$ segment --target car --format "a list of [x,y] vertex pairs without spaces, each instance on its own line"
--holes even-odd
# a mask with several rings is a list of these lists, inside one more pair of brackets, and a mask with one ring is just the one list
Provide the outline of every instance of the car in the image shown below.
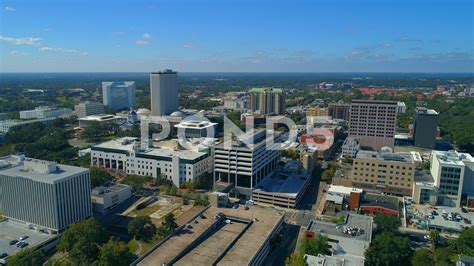
[[19,241],[21,241],[25,240],[29,238],[30,237],[26,235],[21,237],[20,236]]
[[14,239],[15,240],[11,240],[9,243],[9,245],[14,245],[18,243],[18,240]]
[[6,258],[8,255],[7,253],[4,253],[0,254],[0,259]]
[[239,208],[239,204],[235,203],[232,207],[234,209],[235,209]]
[[26,242],[22,242],[22,244],[18,247],[20,248],[24,248],[28,246],[29,244]]
[[16,247],[20,247],[23,243],[26,243],[23,241],[19,241],[18,243],[17,241]]
[[467,209],[463,207],[461,209],[463,213],[468,213]]
[[425,235],[423,238],[427,240],[430,240],[430,236],[429,235]]
[[231,220],[230,219],[226,219],[224,222],[227,224],[230,224],[231,222]]
[[464,223],[469,224],[471,224],[471,222],[468,218],[464,218]]
[[245,203],[248,205],[253,205],[256,203],[252,200],[249,200]]

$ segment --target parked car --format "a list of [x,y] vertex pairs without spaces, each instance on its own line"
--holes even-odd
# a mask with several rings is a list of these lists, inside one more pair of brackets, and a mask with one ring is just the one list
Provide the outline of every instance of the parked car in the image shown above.
[[464,223],[469,224],[471,224],[471,222],[468,218],[464,218]]
[[21,237],[20,236],[19,241],[21,241],[25,240],[29,238],[30,237],[26,235]]
[[463,213],[468,213],[467,209],[463,207],[461,209]]
[[28,246],[29,244],[26,242],[20,242],[21,244],[17,247],[22,248],[24,248]]
[[9,245],[14,245],[18,243],[18,240],[14,239],[16,240],[11,240],[9,243]]

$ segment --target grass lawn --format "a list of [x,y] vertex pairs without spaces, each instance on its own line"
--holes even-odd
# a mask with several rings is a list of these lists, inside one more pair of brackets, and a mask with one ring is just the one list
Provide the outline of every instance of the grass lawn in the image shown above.
[[[147,242],[142,241],[134,239],[133,239],[128,242],[128,246],[130,250],[130,252],[137,255],[141,256],[143,255],[158,243],[163,239],[159,236],[155,234],[154,238]],[[140,251],[136,254],[137,250]],[[139,246],[141,246],[141,251],[139,247]]]
[[156,203],[143,209],[139,210],[136,209],[131,212],[133,215],[140,216],[148,216],[152,214],[157,211],[160,207],[160,205]]

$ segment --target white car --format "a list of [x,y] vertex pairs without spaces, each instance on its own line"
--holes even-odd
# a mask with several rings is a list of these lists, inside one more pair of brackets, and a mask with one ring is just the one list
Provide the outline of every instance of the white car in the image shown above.
[[230,219],[226,219],[224,222],[227,224],[230,224],[231,222],[231,220]]
[[429,235],[425,235],[424,238],[424,239],[429,240],[430,240],[430,239]]

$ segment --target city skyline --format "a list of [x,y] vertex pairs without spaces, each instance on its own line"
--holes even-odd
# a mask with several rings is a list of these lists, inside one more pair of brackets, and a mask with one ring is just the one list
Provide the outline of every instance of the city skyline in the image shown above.
[[474,72],[474,66],[472,2],[468,1],[380,1],[366,1],[355,3],[348,1],[295,1],[291,6],[283,1],[241,1],[237,2],[225,1],[136,1],[131,5],[124,1],[103,1],[92,4],[83,1],[63,2],[26,1],[2,1],[0,25],[0,72],[148,72],[163,68],[171,68],[183,72]]

